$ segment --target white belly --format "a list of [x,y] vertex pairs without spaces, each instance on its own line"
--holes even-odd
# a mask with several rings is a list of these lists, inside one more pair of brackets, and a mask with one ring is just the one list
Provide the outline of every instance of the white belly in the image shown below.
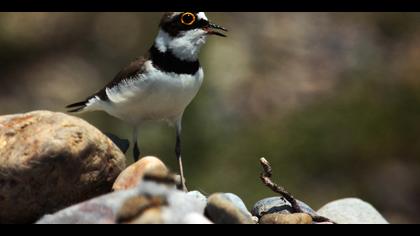
[[148,73],[143,74],[138,78],[121,86],[106,91],[111,102],[102,105],[102,109],[112,115],[132,124],[138,124],[146,120],[166,120],[172,122],[181,117],[185,109],[196,95],[203,81],[203,72],[201,67],[194,76],[185,74],[180,75],[173,73],[166,73],[156,70],[150,63],[146,65]]

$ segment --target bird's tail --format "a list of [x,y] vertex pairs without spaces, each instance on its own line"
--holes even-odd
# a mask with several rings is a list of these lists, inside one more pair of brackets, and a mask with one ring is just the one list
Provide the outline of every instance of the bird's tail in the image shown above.
[[72,112],[71,113],[83,111],[87,106],[88,101],[86,99],[85,101],[74,103],[67,106],[66,107],[68,110],[69,108],[68,112]]

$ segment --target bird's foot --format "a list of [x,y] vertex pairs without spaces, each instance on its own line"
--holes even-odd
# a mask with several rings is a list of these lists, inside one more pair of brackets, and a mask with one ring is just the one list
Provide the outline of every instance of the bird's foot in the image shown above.
[[134,145],[133,152],[133,156],[134,162],[137,162],[139,160],[140,156],[140,152],[137,142],[135,142]]

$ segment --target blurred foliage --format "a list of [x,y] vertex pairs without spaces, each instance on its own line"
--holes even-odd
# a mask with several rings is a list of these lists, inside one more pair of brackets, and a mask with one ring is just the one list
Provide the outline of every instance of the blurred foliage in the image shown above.
[[[420,221],[420,206],[417,202],[420,196],[420,122],[420,13],[208,13],[208,18],[230,29],[228,39],[210,38],[201,55],[201,62],[205,70],[205,82],[199,94],[184,114],[183,155],[189,187],[208,193],[223,191],[236,193],[243,197],[249,208],[256,200],[274,195],[260,183],[258,158],[264,156],[273,164],[275,180],[289,189],[295,196],[316,208],[329,201],[344,197],[360,197],[374,204],[390,221],[407,223]],[[113,77],[128,61],[143,54],[150,46],[156,33],[161,13],[0,13],[0,114],[24,112],[39,109],[63,111],[65,105],[82,99],[97,90]],[[177,170],[173,151],[175,130],[162,124],[151,123],[143,125],[140,141],[144,154],[160,156],[172,169]],[[131,127],[101,112],[92,112],[80,116],[105,132],[111,132],[123,138],[131,138]]]

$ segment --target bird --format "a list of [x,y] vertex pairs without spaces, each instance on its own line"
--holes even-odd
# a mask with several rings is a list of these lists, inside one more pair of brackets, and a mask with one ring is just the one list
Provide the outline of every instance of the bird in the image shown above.
[[134,161],[137,161],[140,155],[140,150],[138,142],[140,125],[146,121],[165,121],[175,128],[175,154],[177,159],[180,177],[180,189],[187,191],[181,153],[181,141],[182,119],[185,110],[197,94],[203,82],[204,73],[199,61],[200,50],[207,40],[208,36],[213,35],[223,37],[228,37],[223,32],[227,32],[227,29],[210,21],[204,12],[165,12],[160,20],[158,32],[151,47],[145,55],[134,60],[116,74],[113,79],[101,89],[81,102],[71,104],[66,107],[70,113],[79,113],[91,111],[103,111],[133,126],[132,140]]

